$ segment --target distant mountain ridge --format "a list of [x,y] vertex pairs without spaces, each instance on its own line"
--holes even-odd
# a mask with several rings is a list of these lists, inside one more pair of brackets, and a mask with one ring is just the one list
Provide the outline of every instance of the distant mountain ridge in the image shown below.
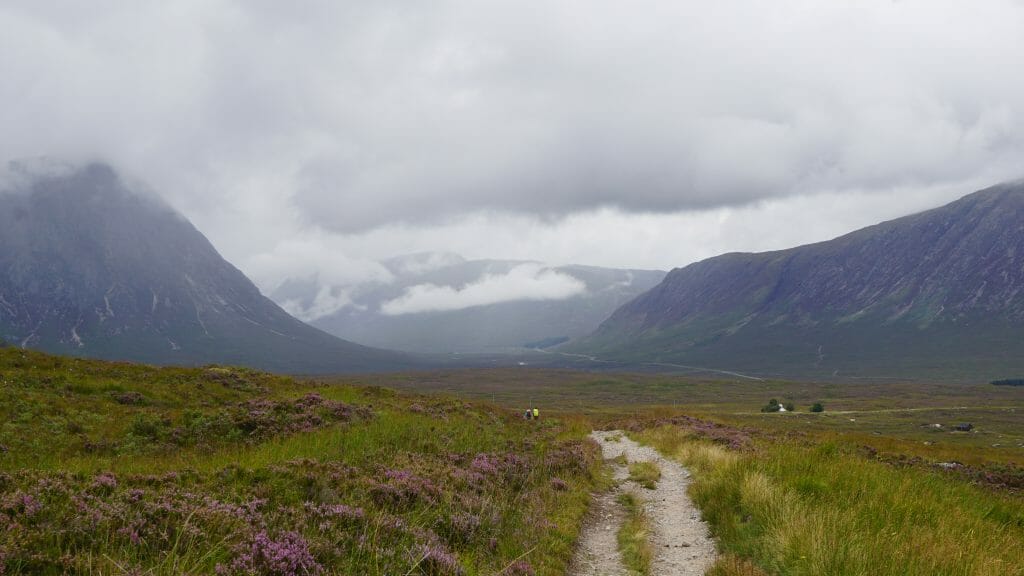
[[661,284],[616,311],[595,333],[570,345],[567,349],[619,360],[668,361],[780,375],[826,376],[830,375],[992,377],[1024,373],[1024,183],[1014,182],[979,191],[943,207],[872,226],[826,242],[766,253],[734,253],[711,258],[670,272]]
[[313,373],[397,369],[415,364],[405,355],[360,346],[329,335],[296,320],[263,295],[240,271],[223,259],[205,237],[182,216],[157,199],[131,191],[109,165],[93,164],[81,168],[46,171],[36,176],[22,175],[14,186],[0,192],[0,339],[12,344],[56,353],[167,364],[228,363],[287,372]]
[[[666,275],[663,271],[627,270],[582,266],[548,266],[537,262],[505,260],[467,260],[455,254],[441,253],[419,253],[394,258],[380,262],[392,276],[391,281],[356,285],[347,294],[348,304],[328,314],[308,320],[315,326],[343,338],[369,345],[422,353],[494,353],[548,345],[589,334],[618,307],[657,284]],[[315,308],[315,299],[325,288],[314,279],[288,281],[270,294],[273,299],[297,313]],[[429,302],[417,308],[410,294],[423,296],[424,291],[445,302]],[[487,291],[505,291],[496,301],[487,300]],[[551,295],[542,294],[547,284],[557,284]]]

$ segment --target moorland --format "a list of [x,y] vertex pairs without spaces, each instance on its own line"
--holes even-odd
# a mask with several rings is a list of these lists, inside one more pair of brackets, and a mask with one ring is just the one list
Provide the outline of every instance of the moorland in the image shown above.
[[[615,429],[685,465],[693,475],[690,495],[709,524],[721,555],[710,574],[1020,574],[1024,563],[1024,457],[1024,388],[1008,386],[889,382],[840,383],[720,380],[686,376],[522,369],[466,370],[306,379],[230,367],[175,368],[68,358],[0,347],[0,563],[7,574],[565,574],[593,496],[612,485],[597,445],[587,437],[592,429]],[[760,410],[774,397],[794,411],[766,413]],[[542,418],[528,422],[521,415],[527,406],[540,408]]]

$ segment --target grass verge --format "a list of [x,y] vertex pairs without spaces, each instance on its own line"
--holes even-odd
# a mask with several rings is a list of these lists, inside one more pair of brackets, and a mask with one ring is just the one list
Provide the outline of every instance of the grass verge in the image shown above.
[[762,440],[743,453],[695,438],[677,426],[664,426],[639,432],[636,437],[689,467],[696,479],[690,490],[725,554],[713,573],[728,576],[744,574],[830,575],[930,576],[935,575],[1007,576],[1024,574],[1024,502],[1019,495],[991,491],[933,471],[890,466],[861,456],[855,448],[832,442],[792,444]]

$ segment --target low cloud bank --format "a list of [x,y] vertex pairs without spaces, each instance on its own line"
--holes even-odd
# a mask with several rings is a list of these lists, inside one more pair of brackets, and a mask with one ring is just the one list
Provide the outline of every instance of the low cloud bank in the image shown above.
[[279,304],[290,314],[306,322],[310,322],[332,314],[344,308],[352,306],[359,308],[352,300],[347,289],[329,286],[320,286],[312,302],[307,302],[297,298],[287,299]]
[[585,293],[586,287],[583,282],[569,275],[535,264],[522,264],[501,275],[489,274],[461,288],[424,284],[411,287],[400,297],[385,303],[381,307],[381,313],[388,315],[397,315],[427,312],[449,311],[513,301],[562,300]]

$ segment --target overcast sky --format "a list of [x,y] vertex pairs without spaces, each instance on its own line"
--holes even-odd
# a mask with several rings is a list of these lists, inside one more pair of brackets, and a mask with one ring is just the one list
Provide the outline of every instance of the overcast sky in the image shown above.
[[51,156],[75,161],[102,159],[154,189],[193,221],[227,257],[268,291],[284,278],[320,272],[322,281],[343,284],[384,275],[376,259],[417,251],[442,250],[468,256],[667,269],[726,251],[775,249],[831,237],[870,223],[938,205],[986,185],[1024,175],[1024,78],[1021,73],[1024,1],[843,0],[565,1],[227,1],[209,0],[0,2],[0,159]]

